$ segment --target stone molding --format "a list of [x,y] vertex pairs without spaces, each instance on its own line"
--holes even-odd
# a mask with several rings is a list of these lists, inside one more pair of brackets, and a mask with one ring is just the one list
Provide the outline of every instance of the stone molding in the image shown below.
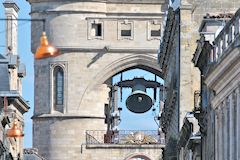
[[161,39],[161,35],[155,37],[151,36],[151,28],[152,30],[151,25],[160,25],[160,34],[162,30],[162,26],[160,21],[154,20],[150,20],[152,21],[148,21],[147,24],[147,39],[148,41],[155,40],[160,40]]
[[5,8],[12,8],[16,11],[14,12],[18,12],[20,10],[18,6],[15,2],[9,2],[5,1],[3,4]]
[[132,154],[128,155],[130,156],[126,156],[128,157],[123,160],[132,160],[132,158],[135,158],[136,156],[140,156],[140,157],[145,159],[143,160],[150,160],[154,159],[150,156],[143,153],[134,153]]
[[[93,19],[88,19],[87,26],[87,36],[88,40],[93,40],[95,39],[100,40],[104,40],[104,31],[105,33],[104,28],[104,22],[101,18],[101,20],[97,18]],[[101,36],[93,36],[91,32],[92,32],[92,24],[101,24]]]
[[[97,19],[107,21],[113,21],[126,20],[130,20],[145,21],[151,21],[149,22],[154,21],[162,21],[162,18],[160,17],[151,17],[153,16],[145,17],[147,16],[141,17],[125,17],[127,18],[123,17],[118,17],[114,16],[116,17],[110,16],[112,17],[86,17],[86,21],[87,20]],[[159,15],[157,16],[161,16],[163,15]],[[163,12],[162,14],[164,14]],[[137,15],[139,15],[138,13]]]
[[[94,2],[109,3],[117,3],[132,4],[164,4],[168,2],[165,0],[130,0],[132,1],[126,0],[81,0],[81,2]],[[29,3],[33,3],[48,2],[56,2],[56,0],[27,0]],[[65,2],[65,0],[57,0],[59,2]]]
[[[130,21],[125,19],[123,20],[118,21],[117,27],[117,31],[118,37],[117,35],[118,40],[134,40],[134,29],[135,29],[134,25],[134,21],[130,20]],[[128,25],[126,24],[130,24],[131,28],[131,36],[127,37],[121,36],[121,31],[122,27],[120,26],[124,25]]]
[[107,149],[112,148],[121,149],[121,148],[125,149],[127,148],[132,149],[130,148],[146,149],[161,149],[165,147],[165,145],[159,144],[152,144],[142,145],[124,144],[89,144],[85,146],[89,149],[102,148],[109,148]]
[[[239,51],[240,52],[239,48],[235,48],[232,52],[227,55],[229,56],[224,57],[224,58],[208,75],[205,80],[205,82],[209,87],[219,91],[222,90],[225,85],[217,85],[220,84],[220,81],[223,77],[224,73],[229,73],[229,70],[234,68],[234,63],[237,67],[238,63],[238,60],[240,57]],[[238,72],[234,72],[236,76],[237,73]],[[230,80],[229,78],[228,81]]]
[[115,16],[119,15],[126,16],[136,16],[136,17],[132,17],[132,19],[137,19],[137,17],[139,17],[144,16],[144,18],[148,16],[149,16],[150,19],[154,19],[152,18],[157,17],[159,18],[165,15],[164,14],[163,12],[155,13],[136,13],[124,12],[118,13],[103,11],[102,12],[98,11],[81,11],[65,10],[56,10],[48,9],[50,10],[40,11],[34,11],[30,12],[30,15],[36,14],[40,14],[39,13],[48,15],[49,14],[90,14],[88,13],[95,14],[103,14],[107,16]]
[[165,27],[164,32],[162,38],[163,41],[161,42],[160,49],[158,55],[158,63],[160,64],[160,68],[161,68],[165,71],[167,67],[168,62],[171,51],[170,51],[172,47],[173,39],[175,34],[176,26],[175,14],[177,14],[172,10],[174,9],[170,7],[168,11],[168,13]]
[[129,53],[144,54],[148,53],[149,54],[156,54],[157,52],[157,48],[136,48],[122,47],[120,48],[108,46],[104,46],[103,48],[89,47],[76,47],[60,46],[56,46],[59,50],[63,51],[63,55],[65,51],[66,52],[83,52],[84,54],[88,54],[85,52],[100,52],[117,53]]
[[93,116],[83,116],[71,114],[62,114],[58,115],[48,114],[43,114],[41,115],[35,115],[31,118],[34,120],[35,119],[40,119],[44,120],[49,119],[53,119],[57,118],[62,119],[105,119],[105,117]]
[[63,106],[63,113],[67,113],[67,92],[68,86],[67,88],[68,80],[68,67],[67,62],[63,61],[53,61],[55,62],[51,62],[49,63],[50,71],[49,75],[50,81],[50,91],[49,95],[50,99],[49,103],[50,109],[50,113],[53,113],[54,103],[54,99],[53,94],[54,96],[53,90],[54,86],[53,82],[53,78],[54,74],[53,76],[54,69],[58,66],[62,68],[64,73],[64,91],[63,98],[64,96],[63,103],[64,101]]
[[[153,74],[159,75],[157,76],[163,77],[162,72],[158,65],[156,57],[145,54],[146,55],[141,54],[137,54],[137,55],[126,56],[113,62],[104,68],[97,74],[93,77],[93,81],[90,82],[88,86],[89,90],[90,90],[94,89],[97,85],[102,84],[109,78],[114,75],[115,75],[120,72],[128,69],[133,68],[137,66],[145,66],[143,68],[145,67],[145,70],[147,70],[151,72],[156,72]],[[151,70],[148,69],[151,68]]]

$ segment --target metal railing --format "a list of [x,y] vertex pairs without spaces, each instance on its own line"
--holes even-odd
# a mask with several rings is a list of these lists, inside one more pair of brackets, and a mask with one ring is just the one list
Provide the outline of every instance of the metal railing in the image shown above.
[[234,42],[238,40],[239,42],[240,34],[240,9],[238,9],[238,10],[230,21],[227,23],[226,24],[222,30],[218,35],[214,41],[215,46],[214,44],[212,51],[210,55],[210,62],[218,62],[225,53],[226,55],[226,52]]
[[156,130],[125,130],[113,131],[97,130],[90,130],[86,131],[86,144],[140,144],[165,144],[164,134],[158,133],[158,131]]

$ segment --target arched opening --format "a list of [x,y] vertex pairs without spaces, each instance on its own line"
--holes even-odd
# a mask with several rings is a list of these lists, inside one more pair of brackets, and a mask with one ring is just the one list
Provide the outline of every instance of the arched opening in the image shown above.
[[152,73],[162,78],[163,78],[163,74],[161,69],[160,68],[158,63],[157,62],[157,57],[153,55],[146,54],[135,54],[137,55],[126,56],[116,61],[114,61],[101,70],[100,70],[98,74],[96,74],[91,82],[89,82],[88,89],[91,90],[95,88],[96,86],[97,85],[105,83],[107,84],[112,77],[122,72],[129,70],[139,68],[137,69],[142,69]]
[[[160,108],[160,85],[163,86],[163,75],[161,70],[157,62],[157,58],[153,55],[145,54],[147,55],[139,54],[127,56],[117,60],[108,65],[95,75],[92,82],[88,86],[88,92],[94,92],[95,87],[103,84],[107,84],[111,91],[109,93],[109,103],[105,105],[104,112],[106,117],[105,122],[108,126],[107,127],[107,132],[104,133],[104,140],[99,140],[97,136],[98,132],[87,133],[88,135],[89,141],[93,140],[97,142],[102,141],[105,143],[126,144],[161,144],[161,139],[158,132],[159,126],[159,119],[158,119]],[[128,96],[132,93],[132,88],[121,88],[120,85],[116,85],[118,82],[126,80],[132,80],[136,78],[143,78],[147,81],[157,82],[159,85],[155,92],[153,88],[146,88],[145,92],[152,100],[154,102],[152,106],[150,106],[150,110],[148,110],[142,114],[133,113],[128,110],[126,106],[126,100]],[[156,96],[154,99],[154,92]],[[142,158],[140,157],[134,157],[137,158]]]
[[[152,99],[153,103],[153,105],[151,109],[144,113],[138,114],[139,113],[134,113],[129,110],[126,105],[126,101],[129,96],[132,95],[132,88],[121,88],[123,89],[118,88],[118,108],[121,108],[120,118],[119,129],[124,130],[130,130],[134,131],[141,130],[157,130],[159,126],[159,122],[155,120],[160,111],[160,100],[159,102],[162,93],[160,92],[160,88],[157,88],[155,93],[153,88],[147,88],[146,90],[146,94]],[[122,80],[122,81],[127,80],[132,80],[135,78],[143,78],[150,81],[155,81],[155,76],[156,78],[156,82],[163,84],[164,82],[162,78],[147,70],[145,70],[141,69],[137,67],[135,68],[130,68],[130,69],[118,74],[112,77],[112,85],[114,85]],[[153,94],[157,94],[156,95],[155,99]]]
[[125,159],[128,160],[152,160],[150,158],[145,155],[141,154],[137,155],[134,155],[127,158]]
[[[112,86],[121,81],[121,74],[122,76],[122,80],[127,80],[125,79],[131,80],[137,77],[142,77],[147,80],[155,81],[155,76],[157,82],[161,84],[164,83],[162,70],[160,68],[157,62],[157,58],[155,55],[147,54],[134,54],[136,55],[127,56],[117,60],[113,62],[104,68],[100,73],[95,76],[93,84],[100,84],[104,83]],[[121,122],[119,126],[120,129],[129,130],[157,130],[159,126],[159,121],[155,121],[158,115],[160,110],[160,88],[157,88],[157,97],[154,98],[154,93],[153,89],[147,89],[146,92],[151,98],[154,102],[153,108],[147,112],[143,114],[138,114],[130,112],[126,107],[126,101],[127,97],[131,94],[132,90],[131,88],[122,88],[123,94],[118,88],[118,96],[117,107],[122,109],[121,118]],[[138,119],[138,121],[135,120]]]

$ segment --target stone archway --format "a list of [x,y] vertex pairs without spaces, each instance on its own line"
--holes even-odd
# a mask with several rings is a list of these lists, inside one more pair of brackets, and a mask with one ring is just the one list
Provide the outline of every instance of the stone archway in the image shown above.
[[97,74],[95,74],[91,81],[89,81],[80,100],[79,106],[81,106],[83,101],[85,97],[89,97],[90,94],[96,92],[96,87],[97,89],[100,85],[107,84],[107,82],[110,78],[119,73],[129,70],[137,68],[145,70],[150,72],[162,78],[163,78],[163,74],[157,61],[157,57],[156,54],[151,54],[145,53],[147,54],[134,54],[126,56],[123,57],[113,61],[107,65],[102,68]]
[[137,68],[145,70],[150,72],[162,78],[163,78],[163,74],[157,61],[157,57],[156,54],[151,54],[145,53],[147,54],[134,54],[126,56],[125,56],[114,61],[113,61],[104,67],[96,74],[94,76],[91,81],[89,81],[80,100],[79,106],[81,105],[84,99],[84,97],[88,97],[87,95],[91,94],[91,92],[95,92],[97,87],[103,84],[107,84],[107,80],[108,80],[115,75],[122,72],[133,69]]
[[143,69],[152,73],[162,78],[163,78],[162,70],[161,70],[159,65],[157,62],[157,57],[151,54],[136,54],[134,55],[126,56],[116,61],[114,61],[108,65],[96,74],[92,81],[90,82],[88,87],[90,90],[96,86],[97,85],[105,83],[108,79],[121,72],[136,68]]
[[132,155],[131,155],[124,160],[150,160],[152,159],[147,156],[143,154],[134,154]]

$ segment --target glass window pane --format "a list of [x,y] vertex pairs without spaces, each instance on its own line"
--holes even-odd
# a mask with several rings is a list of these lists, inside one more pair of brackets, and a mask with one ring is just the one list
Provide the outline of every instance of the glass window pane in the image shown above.
[[160,30],[151,30],[151,36],[154,37],[160,37]]
[[55,94],[54,93],[55,97],[55,104],[57,105],[61,105],[63,104],[63,100],[64,96],[63,98],[64,91],[63,93],[64,82],[63,69],[60,67],[56,67],[54,71],[54,86],[55,90],[54,88]]
[[121,30],[121,36],[129,36],[130,38],[131,34],[131,30]]

